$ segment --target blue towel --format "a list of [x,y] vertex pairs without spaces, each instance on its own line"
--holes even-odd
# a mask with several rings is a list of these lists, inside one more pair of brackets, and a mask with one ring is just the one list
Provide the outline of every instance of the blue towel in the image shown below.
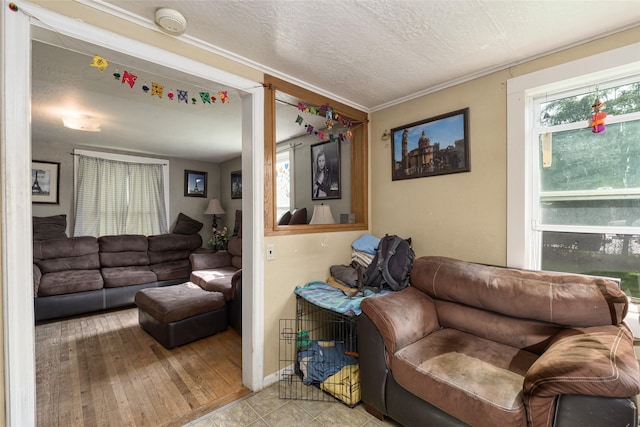
[[380,238],[379,238],[367,233],[355,240],[352,244],[352,248],[359,251],[373,255],[375,255],[377,249],[380,241]]

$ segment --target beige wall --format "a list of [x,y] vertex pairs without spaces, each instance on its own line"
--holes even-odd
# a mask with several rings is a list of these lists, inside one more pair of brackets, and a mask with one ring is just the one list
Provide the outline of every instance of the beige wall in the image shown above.
[[[513,67],[392,107],[371,114],[370,141],[371,169],[371,231],[376,235],[391,233],[412,238],[417,255],[443,255],[474,261],[504,265],[506,261],[506,209],[507,197],[506,156],[507,152],[506,131],[506,83],[507,79],[640,41],[640,26],[630,30]],[[470,107],[470,140],[471,172],[391,182],[391,143],[380,139],[382,131],[466,107]]]

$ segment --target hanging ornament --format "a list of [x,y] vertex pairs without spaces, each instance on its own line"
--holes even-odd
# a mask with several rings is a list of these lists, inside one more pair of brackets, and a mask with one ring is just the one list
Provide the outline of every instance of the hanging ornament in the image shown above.
[[299,114],[296,119],[296,123],[300,125],[302,125],[303,121],[303,119]]
[[145,84],[144,84],[141,89],[146,93],[150,90],[149,86],[148,86]]
[[151,96],[156,95],[160,98],[162,98],[164,86],[155,82],[152,82]]
[[315,128],[311,125],[307,125],[306,127],[306,131],[308,134],[312,134],[314,129]]
[[12,2],[13,3],[9,3],[9,7],[11,11],[17,12],[19,9],[17,5],[16,4]]
[[606,130],[605,121],[607,114],[603,111],[600,110],[606,106],[605,102],[601,102],[597,96],[592,107],[594,114],[591,121],[592,133],[601,133]]
[[174,96],[174,93],[173,92],[169,92],[167,95],[167,97],[171,100],[173,100]]
[[177,90],[178,96],[178,101],[183,101],[188,104],[188,92],[184,90]]
[[219,91],[218,94],[222,103],[227,103],[229,102],[228,97],[227,91]]
[[103,58],[98,55],[94,55],[92,62],[90,65],[91,66],[98,68],[100,72],[102,72],[107,68],[108,64],[108,62]]
[[119,72],[118,68],[116,68],[116,72],[114,74],[113,72],[114,79],[119,81],[121,76],[121,74]]
[[122,84],[126,83],[130,85],[131,89],[134,86],[137,78],[137,76],[132,74],[125,70],[122,79]]
[[192,100],[191,101],[194,106],[197,102],[196,98],[194,97],[190,99]]
[[211,100],[210,95],[208,92],[200,92],[199,94],[203,103],[207,103],[211,104]]

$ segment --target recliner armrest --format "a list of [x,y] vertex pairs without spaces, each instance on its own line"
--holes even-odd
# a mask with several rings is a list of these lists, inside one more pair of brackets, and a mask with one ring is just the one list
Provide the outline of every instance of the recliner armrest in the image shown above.
[[624,325],[606,325],[592,327],[563,329],[554,337],[546,350],[530,368],[525,376],[523,389],[524,400],[529,409],[527,413],[533,425],[542,420],[546,420],[553,415],[555,396],[569,394],[611,397],[630,397],[640,393],[640,379],[638,375],[638,361],[634,353],[632,332]]
[[440,328],[434,303],[429,296],[413,287],[408,287],[400,291],[373,298],[366,298],[361,302],[361,307],[377,328],[382,336],[388,354],[394,354],[399,350],[431,333]]
[[191,263],[192,271],[204,270],[217,268],[229,266],[231,265],[231,255],[227,252],[217,252],[213,253],[194,253],[190,254],[189,259]]

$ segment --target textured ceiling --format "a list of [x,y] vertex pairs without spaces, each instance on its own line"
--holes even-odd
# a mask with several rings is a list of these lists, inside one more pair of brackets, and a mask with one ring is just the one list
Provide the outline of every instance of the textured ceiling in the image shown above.
[[[278,0],[235,1],[171,0],[155,1],[104,0],[76,0],[158,31],[153,22],[154,11],[160,7],[171,7],[181,12],[188,21],[186,32],[180,38],[190,43],[209,46],[214,51],[279,77],[331,96],[338,100],[366,111],[372,111],[424,93],[637,24],[640,20],[640,1],[608,1],[562,0],[551,1],[447,0],[402,1],[394,0],[340,1]],[[43,30],[34,37],[45,42],[33,44],[33,141],[59,141],[211,161],[222,161],[239,155],[241,143],[240,101],[236,91],[121,55],[117,52],[52,35]],[[160,80],[168,87],[186,86],[190,92],[228,90],[231,103],[214,109],[194,106],[180,110],[167,101],[163,103],[114,83],[112,67],[102,75],[87,65],[96,51],[122,70],[134,69],[147,80]],[[74,105],[85,113],[101,118],[103,132],[98,133],[70,131],[60,126],[59,110]],[[282,117],[291,109],[281,105]],[[278,123],[278,130],[285,129],[284,123]],[[282,133],[279,139],[291,137]]]

